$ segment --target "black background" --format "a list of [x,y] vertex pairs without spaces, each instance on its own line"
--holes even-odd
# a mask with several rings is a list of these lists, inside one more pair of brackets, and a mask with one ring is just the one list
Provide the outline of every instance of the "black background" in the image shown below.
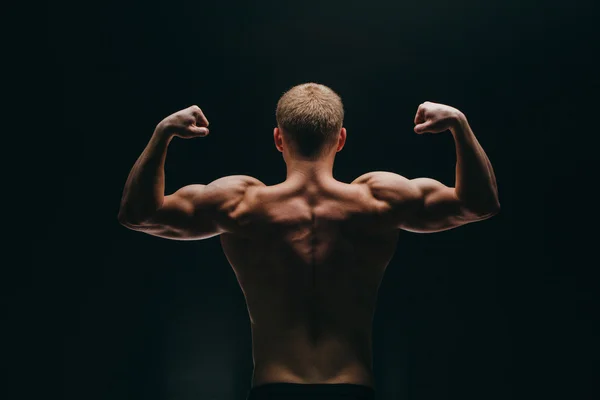
[[380,399],[590,399],[597,396],[598,280],[593,219],[597,204],[595,168],[598,127],[597,36],[592,2],[474,1],[365,1],[117,3],[111,2],[49,4],[36,42],[46,44],[43,63],[33,57],[26,70],[36,90],[20,93],[30,104],[28,121],[38,121],[19,149],[25,154],[8,171],[21,212],[5,212],[20,222],[12,233],[20,256],[6,270],[7,324],[15,334],[8,343],[9,376],[24,399],[39,396],[68,399],[243,399],[249,389],[252,370],[250,328],[243,296],[216,238],[201,242],[166,241],[122,228],[116,220],[120,197],[127,174],[162,117],[193,104],[200,105],[210,122],[211,136],[187,141],[176,138],[170,146],[166,164],[167,193],[189,183],[206,183],[226,175],[247,173],[271,185],[285,179],[285,165],[272,140],[276,101],[291,86],[310,81],[326,84],[341,94],[346,110],[347,145],[337,157],[333,176],[346,183],[368,170],[390,170],[411,178],[428,176],[453,186],[455,154],[451,134],[417,136],[412,129],[417,106],[428,99],[462,109],[495,168],[503,212],[488,221],[433,235],[401,233],[399,247],[382,283],[374,325],[374,369]]

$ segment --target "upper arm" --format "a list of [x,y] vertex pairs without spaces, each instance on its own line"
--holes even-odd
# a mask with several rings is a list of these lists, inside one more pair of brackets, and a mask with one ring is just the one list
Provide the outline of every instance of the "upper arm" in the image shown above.
[[162,206],[149,218],[141,224],[131,228],[156,236],[172,239],[185,240],[194,240],[210,238],[225,232],[231,232],[236,230],[236,222],[234,216],[234,212],[243,200],[249,188],[265,184],[254,178],[242,175],[235,175],[218,179],[206,185],[197,184],[185,186],[172,194],[165,196]]
[[383,212],[394,228],[402,229],[407,231],[423,233],[439,232],[457,227],[469,223],[485,219],[492,215],[483,215],[475,213],[466,208],[461,200],[457,197],[455,189],[447,186],[438,181],[427,178],[419,178],[410,180],[400,175],[388,172],[373,172],[360,178],[369,188],[373,197],[384,203]]

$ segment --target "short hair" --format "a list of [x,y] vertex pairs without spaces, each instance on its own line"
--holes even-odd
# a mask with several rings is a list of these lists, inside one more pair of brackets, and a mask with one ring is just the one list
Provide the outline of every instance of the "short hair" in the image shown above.
[[293,153],[304,158],[314,160],[325,154],[337,142],[338,134],[343,126],[344,112],[343,104],[339,95],[327,86],[311,82],[294,86],[283,94],[277,103],[276,116],[278,127],[290,142]]

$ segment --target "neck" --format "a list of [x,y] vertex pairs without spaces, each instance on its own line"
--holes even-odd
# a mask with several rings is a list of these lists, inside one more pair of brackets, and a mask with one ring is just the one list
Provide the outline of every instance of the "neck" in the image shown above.
[[333,160],[325,159],[313,161],[303,160],[289,160],[286,162],[287,166],[287,176],[285,180],[299,182],[320,182],[334,179],[333,178]]

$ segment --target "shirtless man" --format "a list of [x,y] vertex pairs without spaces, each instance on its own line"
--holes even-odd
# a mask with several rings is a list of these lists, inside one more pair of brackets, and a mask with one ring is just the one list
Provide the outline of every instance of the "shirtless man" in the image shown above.
[[375,391],[372,369],[372,320],[381,278],[395,250],[400,229],[420,233],[438,232],[489,218],[500,211],[494,170],[461,111],[449,106],[428,102],[419,105],[414,122],[416,134],[450,131],[454,137],[457,158],[455,188],[428,178],[408,179],[395,173],[378,171],[364,174],[349,184],[335,180],[332,173],[335,154],[344,148],[347,132],[342,126],[344,113],[341,99],[332,89],[319,84],[309,83],[293,87],[280,98],[277,107],[274,140],[287,165],[287,179],[283,182],[269,187],[254,177],[239,175],[224,177],[205,185],[198,184],[186,186],[169,195],[164,196],[164,165],[168,144],[176,136],[187,139],[207,135],[209,122],[199,107],[193,106],[170,115],[158,124],[147,146],[133,167],[125,185],[118,221],[128,228],[164,238],[179,240],[201,240],[219,235],[225,254],[235,273],[246,300],[251,324],[254,371],[248,399],[282,399],[289,395],[296,399],[318,399],[336,395],[348,399],[373,399]]

